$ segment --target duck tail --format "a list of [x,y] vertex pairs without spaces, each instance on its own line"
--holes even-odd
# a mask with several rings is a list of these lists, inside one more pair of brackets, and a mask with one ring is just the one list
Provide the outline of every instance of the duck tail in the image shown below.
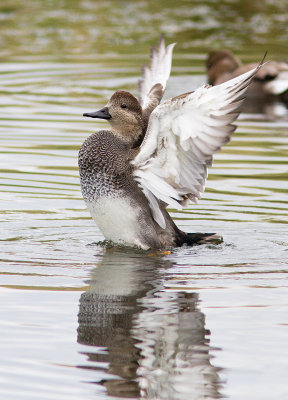
[[194,233],[186,233],[184,232],[179,230],[179,232],[177,232],[176,239],[176,245],[180,247],[181,246],[185,244],[186,244],[190,246],[210,243],[211,244],[219,244],[223,242],[223,237],[220,235],[216,233],[202,233],[198,232]]

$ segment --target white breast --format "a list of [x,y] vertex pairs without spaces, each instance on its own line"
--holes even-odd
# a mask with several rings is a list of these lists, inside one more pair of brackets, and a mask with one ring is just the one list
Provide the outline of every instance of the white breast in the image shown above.
[[149,248],[142,243],[139,237],[140,230],[138,217],[140,210],[137,206],[133,207],[128,199],[120,198],[102,197],[95,202],[86,203],[92,217],[95,222],[107,240],[110,240],[116,243],[132,246],[138,246],[145,250]]

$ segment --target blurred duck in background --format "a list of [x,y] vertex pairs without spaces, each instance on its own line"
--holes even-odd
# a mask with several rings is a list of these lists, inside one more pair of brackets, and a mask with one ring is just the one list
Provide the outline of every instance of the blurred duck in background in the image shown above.
[[[283,102],[288,106],[288,64],[284,62],[270,61],[262,66],[254,76],[252,81],[246,93],[247,101],[243,102],[242,111],[248,112],[274,112],[267,106],[282,103],[282,109],[282,113],[287,114],[287,110],[283,111],[286,107],[283,106]],[[243,64],[238,57],[228,50],[211,51],[206,60],[206,66],[208,78],[208,83],[212,85],[219,85],[244,73],[256,67],[259,64],[255,63]],[[274,113],[278,113],[275,108]],[[257,103],[255,100],[257,97]]]

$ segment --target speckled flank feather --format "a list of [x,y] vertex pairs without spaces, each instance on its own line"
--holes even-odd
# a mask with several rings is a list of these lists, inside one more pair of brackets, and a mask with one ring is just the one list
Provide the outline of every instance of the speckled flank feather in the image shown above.
[[100,131],[88,137],[80,148],[78,160],[82,192],[84,199],[89,202],[94,201],[101,197],[117,195],[118,191],[121,190],[126,180],[126,173],[128,172],[127,163],[127,156],[129,149],[129,145],[111,134],[110,131]]

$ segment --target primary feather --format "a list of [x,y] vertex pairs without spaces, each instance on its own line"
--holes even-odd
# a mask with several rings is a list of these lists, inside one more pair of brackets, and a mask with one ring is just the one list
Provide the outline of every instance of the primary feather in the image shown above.
[[175,43],[171,44],[165,47],[164,37],[160,37],[158,48],[152,48],[150,58],[150,66],[143,64],[142,77],[138,82],[139,96],[139,101],[141,105],[143,110],[149,107],[151,101],[151,97],[149,94],[154,85],[158,84],[162,85],[162,90],[161,95],[159,101],[160,101],[162,97],[168,80],[170,75],[171,70],[172,58],[172,53]]

